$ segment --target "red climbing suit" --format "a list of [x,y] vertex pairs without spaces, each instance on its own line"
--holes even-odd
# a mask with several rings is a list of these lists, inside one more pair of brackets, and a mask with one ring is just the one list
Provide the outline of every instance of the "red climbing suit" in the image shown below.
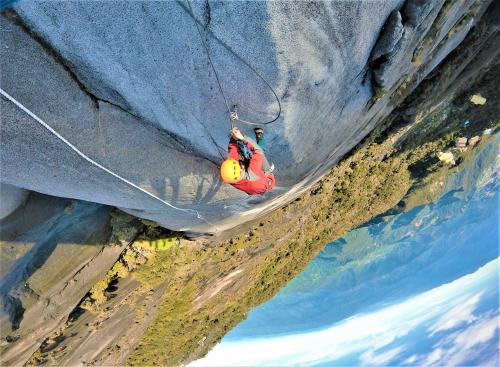
[[[244,170],[244,178],[231,185],[234,187],[245,192],[249,195],[261,194],[271,189],[275,186],[275,180],[274,175],[270,174],[266,175],[263,169],[263,164],[266,159],[262,150],[251,138],[245,138],[244,143],[246,144],[253,154],[248,168]],[[229,158],[240,161],[240,157],[238,151],[238,146],[232,139],[229,143],[228,148]]]

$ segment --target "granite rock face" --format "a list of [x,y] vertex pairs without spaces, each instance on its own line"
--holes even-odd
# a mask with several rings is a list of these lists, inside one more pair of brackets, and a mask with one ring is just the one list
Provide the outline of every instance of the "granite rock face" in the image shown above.
[[16,210],[20,206],[24,203],[27,197],[29,192],[27,191],[11,185],[0,183],[0,220],[6,217]]
[[401,14],[398,10],[394,10],[389,17],[379,39],[376,44],[373,52],[370,58],[371,62],[378,60],[380,57],[388,55],[392,52],[400,39],[403,35],[404,31],[404,27],[402,23],[402,18]]
[[[392,97],[405,81],[410,85],[404,92],[408,93],[458,45],[480,18],[490,1],[434,1],[412,0],[304,2],[248,2],[181,1],[131,2],[41,1],[16,3],[1,16],[1,88],[50,126],[88,158],[168,203],[154,198],[89,162],[6,98],[0,98],[2,113],[1,181],[16,187],[62,197],[80,199],[119,207],[134,215],[153,220],[168,228],[198,233],[216,233],[253,219],[291,200],[312,184],[375,127],[402,99]],[[266,126],[267,155],[276,165],[277,188],[264,196],[250,197],[220,182],[217,168],[225,157],[229,126],[227,110],[191,14],[191,6],[207,44],[229,105],[237,105],[241,118],[261,123],[272,120],[278,112],[278,104],[271,90],[252,68],[259,72],[279,96],[282,108],[281,117],[275,122]],[[252,135],[252,126],[238,123],[244,134]]]
[[42,342],[58,325],[64,321],[92,285],[99,280],[116,259],[124,247],[107,245],[109,234],[109,207],[93,203],[75,202],[71,200],[31,193],[25,204],[15,212],[0,222],[1,229],[0,238],[1,243],[0,318],[2,320],[0,349],[3,363],[7,365],[18,365],[24,363]]

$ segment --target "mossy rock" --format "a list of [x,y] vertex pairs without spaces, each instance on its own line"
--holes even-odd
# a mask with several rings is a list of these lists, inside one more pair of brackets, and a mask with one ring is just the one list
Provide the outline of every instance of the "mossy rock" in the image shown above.
[[158,251],[165,251],[175,246],[178,242],[178,237],[176,236],[168,236],[170,237],[161,238],[153,240],[148,240],[138,241],[134,244],[136,247],[143,248],[152,248]]
[[112,271],[117,276],[120,278],[124,278],[128,276],[129,272],[129,270],[125,265],[120,262],[116,262],[113,266]]
[[177,237],[173,236],[167,238],[159,239],[151,241],[151,246],[159,251],[163,251],[167,250],[172,247],[177,243]]
[[110,281],[110,277],[108,277],[108,273],[105,278],[102,279],[93,285],[90,291],[91,294],[102,293],[108,286]]
[[132,267],[135,263],[137,256],[135,252],[129,249],[130,250],[127,250],[123,257],[123,261],[130,267]]

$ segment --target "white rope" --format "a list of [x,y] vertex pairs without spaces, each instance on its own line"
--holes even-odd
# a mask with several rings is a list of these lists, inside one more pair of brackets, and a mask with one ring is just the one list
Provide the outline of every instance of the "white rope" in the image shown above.
[[198,219],[202,219],[204,221],[208,224],[211,224],[202,217],[197,210],[191,209],[187,209],[179,208],[158,197],[115,173],[88,157],[72,144],[37,116],[15,99],[6,92],[0,87],[0,93],[34,119],[53,134],[67,145],[73,150],[80,156],[95,166],[101,169],[122,181],[131,186],[141,191],[151,197],[176,210],[177,210],[189,213],[194,213]]

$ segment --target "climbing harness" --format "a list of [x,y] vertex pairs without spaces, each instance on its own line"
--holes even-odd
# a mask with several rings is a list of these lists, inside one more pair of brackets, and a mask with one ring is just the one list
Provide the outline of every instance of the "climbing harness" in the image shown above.
[[151,193],[113,172],[90,158],[82,152],[37,116],[1,88],[0,89],[0,94],[1,94],[35,120],[69,147],[81,157],[95,166],[99,168],[125,183],[135,188],[166,205],[176,210],[196,215],[197,218],[200,219],[209,225],[214,225],[201,216],[201,215],[196,209],[186,209],[177,207]]
[[[238,117],[237,116],[237,121],[251,125],[267,125],[273,123],[280,117],[282,109],[280,100],[277,94],[267,80],[251,65],[238,54],[228,45],[218,38],[204,27],[205,31],[211,34],[211,36],[217,40],[230,52],[258,76],[267,86],[271,91],[275,97],[279,108],[277,116],[272,120],[265,122],[255,122],[244,120]],[[194,22],[204,48],[208,59],[217,81],[218,85],[220,91],[229,114],[231,116],[234,111],[229,106],[228,100],[225,95],[217,72],[212,61],[208,47],[199,28],[200,21],[195,16],[191,5],[190,0],[186,0],[188,8],[185,7],[181,0],[177,0],[178,4],[190,15]],[[234,125],[233,119],[230,118],[231,124],[232,128]]]
[[239,140],[236,141],[237,145],[239,154],[241,158],[241,161],[248,170],[248,166],[249,167],[251,159],[253,155],[252,151],[249,148],[243,141]]
[[243,141],[239,140],[237,140],[238,150],[241,155],[245,160],[249,160],[252,158],[253,154],[251,150],[249,148]]

